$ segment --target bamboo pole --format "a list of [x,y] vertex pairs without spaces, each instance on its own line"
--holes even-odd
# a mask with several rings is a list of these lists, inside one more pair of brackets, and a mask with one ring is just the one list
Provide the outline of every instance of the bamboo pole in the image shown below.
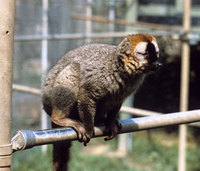
[[[187,111],[188,109],[188,104],[189,84],[189,76],[190,56],[190,46],[188,42],[182,42],[182,50],[181,69],[181,80],[180,99],[180,111]],[[181,125],[179,128],[179,145],[178,164],[178,171],[185,171],[186,169],[186,152],[187,132],[187,126],[185,125]],[[189,0],[184,0],[184,4],[183,23],[183,28],[185,32],[188,32],[190,29],[190,15],[191,1]]]
[[14,28],[14,9],[15,5],[13,0],[0,0],[0,55],[0,171],[9,171],[12,161],[12,152],[10,139],[11,133],[11,103],[12,97],[11,99],[12,85],[12,64],[13,50]]

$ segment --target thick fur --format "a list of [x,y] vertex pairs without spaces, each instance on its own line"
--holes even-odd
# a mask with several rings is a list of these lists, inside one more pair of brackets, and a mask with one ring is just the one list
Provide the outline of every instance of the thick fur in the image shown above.
[[[108,136],[106,140],[112,139],[117,133],[120,128],[120,126],[117,115],[125,98],[132,93],[135,93],[142,82],[146,74],[153,70],[157,67],[156,63],[158,58],[156,49],[152,41],[156,41],[154,37],[148,34],[139,34],[137,35],[131,35],[124,39],[118,46],[114,46],[105,44],[87,44],[80,47],[69,52],[59,60],[57,64],[50,70],[44,82],[42,99],[45,110],[49,116],[51,116],[54,127],[59,126],[68,126],[74,128],[77,133],[79,141],[83,141],[86,146],[93,134],[93,130],[94,124],[105,123]],[[67,167],[64,161],[68,161],[67,157],[63,157],[69,155],[67,150],[70,146],[69,143],[59,143],[54,145],[54,170],[67,170]],[[148,44],[144,55],[144,59],[138,59],[135,51],[134,50],[139,42],[145,42]]]

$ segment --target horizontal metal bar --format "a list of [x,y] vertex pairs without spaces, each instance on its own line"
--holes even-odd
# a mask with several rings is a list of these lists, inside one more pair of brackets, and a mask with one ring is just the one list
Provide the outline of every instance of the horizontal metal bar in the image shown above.
[[134,32],[129,33],[129,32],[110,32],[106,33],[84,33],[62,34],[50,34],[46,36],[40,35],[16,35],[14,38],[15,41],[22,41],[33,40],[37,40],[39,41],[44,39],[51,40],[55,40],[72,39],[77,39],[94,38],[102,38],[119,37],[123,37],[128,35],[126,34],[133,34]]
[[41,94],[41,90],[39,89],[26,86],[23,85],[13,84],[13,90],[18,91],[24,92],[37,95],[40,96]]
[[136,108],[126,106],[122,106],[120,110],[120,112],[125,112],[126,113],[133,114],[135,116],[146,116],[159,115],[163,113],[161,113],[152,111]]
[[[77,39],[94,38],[107,38],[120,37],[124,37],[131,34],[135,34],[139,32],[137,31],[133,32],[133,31],[131,32],[112,32],[94,33],[85,33],[61,34],[50,34],[46,36],[40,35],[15,35],[14,40],[17,41],[34,41],[49,40],[58,40],[73,39]],[[184,33],[170,32],[156,31],[158,32],[146,32],[148,33],[159,36],[164,35],[172,36],[172,38],[177,39],[181,38],[179,37]],[[145,32],[144,30],[143,32]]]
[[[194,111],[181,112],[159,115],[143,117],[132,119],[125,120],[121,120],[122,128],[119,132],[119,134],[121,133],[125,133],[139,131],[149,129],[164,127],[174,125],[185,124],[193,122],[197,122],[200,121],[200,110],[192,110]],[[32,131],[26,130],[19,130],[16,134],[12,139],[12,147],[13,151],[15,151],[27,149],[36,146],[46,144],[54,143],[58,141],[62,141],[67,140],[71,141],[73,140],[77,140],[77,135],[75,131],[71,128],[66,127],[64,128],[55,129],[41,130]],[[94,129],[94,137],[107,136],[104,132],[105,128],[105,126],[96,126]]]
[[[130,114],[134,116],[147,116],[160,115],[164,113],[161,113],[153,111],[147,110],[136,108],[126,106],[122,106],[120,110],[120,112],[124,112]],[[188,126],[199,127],[200,127],[200,122],[196,122],[198,123],[194,123],[188,124]]]

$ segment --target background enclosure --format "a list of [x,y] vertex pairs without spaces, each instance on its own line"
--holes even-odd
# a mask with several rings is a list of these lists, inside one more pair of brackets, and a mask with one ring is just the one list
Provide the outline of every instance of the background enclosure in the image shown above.
[[[48,69],[52,67],[60,57],[68,51],[88,42],[95,42],[113,44],[118,44],[125,35],[132,33],[145,32],[149,32],[153,34],[157,37],[160,48],[160,56],[164,64],[163,69],[157,73],[148,77],[145,82],[136,95],[134,102],[134,107],[166,113],[179,111],[180,81],[181,42],[181,41],[172,36],[182,34],[183,4],[183,0],[105,0],[101,1],[95,0],[49,0],[47,8],[44,5],[44,1],[40,0],[16,0],[15,25],[14,62],[14,72],[13,79],[14,83],[28,86],[40,89],[43,78],[45,74],[44,69],[47,64]],[[41,121],[41,101],[39,96],[27,93],[17,91],[13,91],[13,119],[12,126],[14,131],[18,129],[40,129]],[[199,109],[200,92],[198,89],[200,82],[200,74],[199,59],[200,46],[198,41],[190,41],[191,52],[189,109]],[[193,0],[191,11],[191,27],[194,32],[199,33],[200,17],[200,2],[197,0]],[[174,26],[174,29],[158,29],[159,24],[155,27],[146,25],[142,25],[139,22],[162,24],[170,26]],[[46,41],[46,55],[48,63],[45,64],[42,58],[44,57],[44,41]],[[198,134],[199,130],[193,129],[194,134]],[[118,24],[121,20],[126,21],[124,24]],[[176,131],[176,127],[173,127],[170,131]],[[180,26],[180,31],[176,28]]]

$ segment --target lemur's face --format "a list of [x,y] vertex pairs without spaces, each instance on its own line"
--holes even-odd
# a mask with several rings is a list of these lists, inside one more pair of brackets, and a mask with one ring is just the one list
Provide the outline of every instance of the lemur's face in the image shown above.
[[160,68],[161,64],[158,62],[159,56],[159,50],[158,45],[155,38],[152,36],[148,34],[139,34],[135,35],[131,35],[129,36],[123,41],[121,45],[126,49],[125,54],[126,54],[124,59],[122,60],[124,61],[127,68],[128,69],[133,71],[131,72],[140,73],[147,73],[155,70],[159,68]]
[[141,70],[152,71],[157,69],[162,65],[158,62],[159,56],[159,49],[156,40],[151,40],[153,41],[143,41],[137,44],[134,50],[134,53],[135,59],[138,63],[138,69]]

